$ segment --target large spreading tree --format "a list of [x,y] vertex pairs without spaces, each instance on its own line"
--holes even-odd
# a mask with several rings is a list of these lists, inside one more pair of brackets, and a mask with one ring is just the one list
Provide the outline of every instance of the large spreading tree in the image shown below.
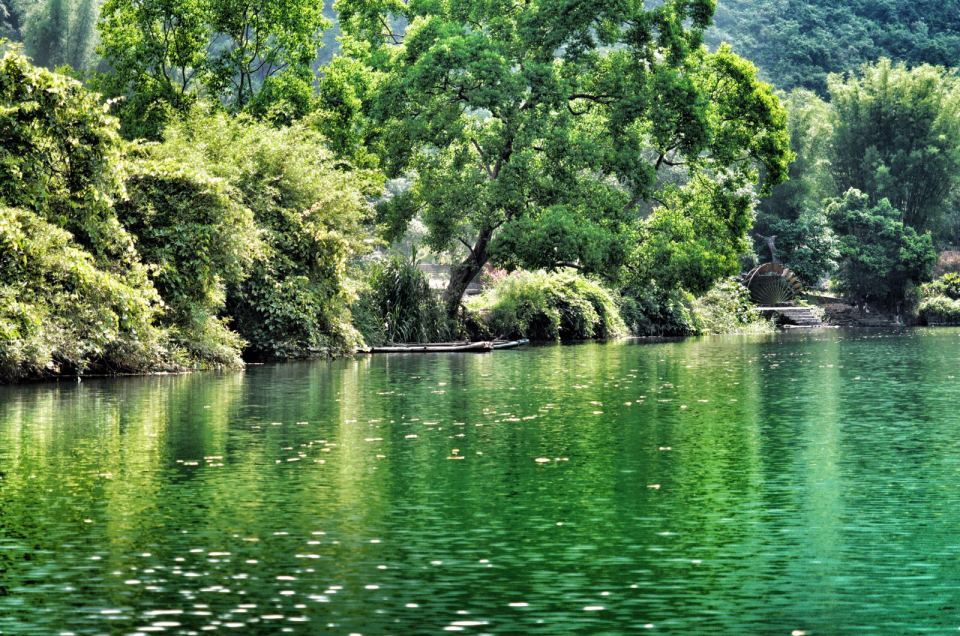
[[714,0],[668,0],[648,9],[641,0],[474,0],[466,1],[338,0],[348,51],[369,67],[372,87],[365,102],[368,144],[377,150],[389,177],[413,176],[412,188],[381,207],[381,217],[393,235],[401,234],[410,220],[419,215],[429,229],[426,241],[436,251],[465,245],[467,257],[453,268],[444,299],[450,313],[456,313],[466,286],[490,259],[508,265],[551,268],[569,266],[615,278],[623,275],[700,290],[734,269],[750,223],[755,186],[764,174],[761,192],[786,178],[790,155],[785,113],[769,87],[756,79],[756,69],[724,47],[711,55],[702,44],[715,7]]

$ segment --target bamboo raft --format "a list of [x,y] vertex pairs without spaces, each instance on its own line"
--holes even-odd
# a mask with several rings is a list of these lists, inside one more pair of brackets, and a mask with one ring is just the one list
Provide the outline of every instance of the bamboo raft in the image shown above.
[[433,343],[429,344],[419,343],[409,343],[387,347],[372,347],[361,352],[369,353],[448,353],[471,352],[487,352],[491,351],[517,348],[530,342],[526,339],[511,341],[494,341]]

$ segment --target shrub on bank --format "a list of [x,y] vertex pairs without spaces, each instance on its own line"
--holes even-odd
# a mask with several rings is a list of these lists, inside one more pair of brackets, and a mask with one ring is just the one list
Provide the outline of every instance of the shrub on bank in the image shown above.
[[774,323],[765,319],[754,309],[747,289],[734,279],[725,279],[718,282],[709,292],[698,298],[678,290],[662,291],[652,287],[641,292],[632,289],[624,291],[621,303],[621,313],[632,333],[642,336],[681,336],[732,333],[753,333],[770,331],[775,328]]
[[97,97],[85,90],[79,82],[31,65],[27,59],[9,50],[0,59],[0,194],[0,382],[47,375],[91,371],[142,371],[170,361],[172,355],[163,345],[164,333],[154,325],[160,300],[135,252],[133,238],[117,219],[112,201],[123,196],[121,149],[116,120],[106,115]]
[[565,272],[554,273],[518,271],[498,280],[481,294],[466,301],[467,311],[485,325],[492,337],[510,339],[526,337],[535,340],[570,340],[617,337],[627,335],[628,331],[617,306],[616,295],[596,282],[582,276]]
[[32,212],[0,206],[0,383],[60,373],[107,372],[132,372],[145,370],[170,357],[162,342],[165,334],[154,325],[159,299],[142,270],[121,274],[98,267],[92,255],[79,247],[69,233],[47,222]]
[[144,158],[136,162],[126,182],[128,198],[117,205],[119,219],[137,239],[137,249],[142,261],[150,265],[154,283],[165,305],[160,322],[169,328],[169,339],[188,353],[196,366],[242,367],[241,352],[246,342],[230,329],[228,319],[223,317],[227,284],[241,284],[247,277],[254,261],[263,251],[252,213],[238,202],[238,194],[227,187],[222,180],[212,178],[195,169],[163,161]]
[[836,280],[837,290],[851,298],[862,299],[869,295],[873,305],[893,309],[899,304],[909,305],[912,287],[931,279],[937,256],[930,234],[919,234],[911,227],[900,221],[901,213],[892,207],[888,200],[882,199],[876,206],[871,206],[867,195],[852,189],[828,205],[826,214],[838,239],[837,243],[840,256]]
[[693,301],[693,328],[698,335],[741,333],[756,333],[774,330],[774,322],[765,319],[755,309],[750,299],[750,293],[745,286],[733,279],[719,281],[710,292]]
[[960,300],[960,274],[956,273],[946,273],[935,280],[920,286],[920,296],[925,299],[941,296],[954,300]]
[[926,324],[960,324],[960,300],[956,300],[943,295],[936,295],[925,299],[920,303],[919,312],[921,321]]
[[693,314],[693,295],[677,290],[664,291],[652,285],[644,289],[628,288],[622,291],[618,301],[621,315],[631,334],[639,336],[665,336],[669,337],[696,335],[695,318]]
[[173,369],[240,365],[240,349],[261,358],[302,357],[348,350],[360,340],[351,323],[352,285],[345,274],[347,260],[369,249],[369,196],[379,192],[382,178],[333,158],[321,137],[300,125],[280,129],[246,118],[196,109],[167,129],[163,143],[125,145],[117,135],[118,121],[106,114],[99,98],[71,79],[32,66],[25,58],[9,51],[0,58],[0,287],[0,381],[65,372]]
[[415,257],[408,258],[401,254],[395,254],[383,260],[372,261],[363,268],[362,276],[366,283],[352,309],[354,324],[368,345],[417,342],[430,343],[452,341],[457,335],[457,325],[448,318],[437,291],[431,289],[426,275],[419,268]]

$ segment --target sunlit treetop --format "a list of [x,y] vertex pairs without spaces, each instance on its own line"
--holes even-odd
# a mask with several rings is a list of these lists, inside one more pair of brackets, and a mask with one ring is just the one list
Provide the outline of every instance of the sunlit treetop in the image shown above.
[[[570,266],[615,277],[624,271],[644,271],[634,260],[651,222],[641,205],[658,192],[658,174],[672,170],[680,175],[667,190],[685,190],[721,221],[723,237],[709,237],[724,253],[742,249],[742,235],[749,223],[750,206],[718,202],[729,197],[748,199],[763,173],[762,192],[784,179],[790,156],[785,115],[770,87],[756,80],[756,69],[724,47],[712,55],[701,44],[715,7],[713,0],[674,0],[646,6],[640,1],[606,0],[452,1],[338,0],[347,51],[368,65],[373,88],[364,106],[369,124],[366,140],[378,153],[389,176],[416,175],[412,189],[381,208],[382,217],[395,236],[419,213],[429,229],[428,242],[435,250],[465,244],[470,255],[454,270],[446,301],[454,312],[464,286],[491,257],[506,264],[540,267]],[[685,230],[683,237],[662,246],[672,251],[697,240]],[[665,207],[683,205],[684,196],[664,194]]]

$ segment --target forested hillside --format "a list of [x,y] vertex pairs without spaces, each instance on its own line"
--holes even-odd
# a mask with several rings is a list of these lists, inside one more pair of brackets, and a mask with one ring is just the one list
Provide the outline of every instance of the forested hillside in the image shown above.
[[[751,60],[760,68],[762,78],[785,90],[801,87],[826,95],[828,74],[854,70],[862,64],[885,57],[910,64],[924,63],[953,67],[960,61],[960,0],[744,0],[718,0],[714,23],[704,36],[712,50],[725,41],[741,56]],[[0,37],[24,43],[26,52],[38,64],[52,69],[65,63],[78,70],[93,70],[101,61],[93,50],[97,40],[96,17],[103,0],[0,0]],[[325,0],[323,14],[333,25],[324,31],[314,68],[319,71],[339,50],[340,29],[332,0]]]
[[827,92],[827,74],[856,70],[861,64],[885,57],[910,64],[928,63],[932,65],[955,66],[960,62],[960,0],[719,0],[714,19],[715,25],[707,34],[707,42],[712,48],[726,41],[742,56],[752,61],[760,68],[762,77],[780,89],[807,88],[823,95]]

